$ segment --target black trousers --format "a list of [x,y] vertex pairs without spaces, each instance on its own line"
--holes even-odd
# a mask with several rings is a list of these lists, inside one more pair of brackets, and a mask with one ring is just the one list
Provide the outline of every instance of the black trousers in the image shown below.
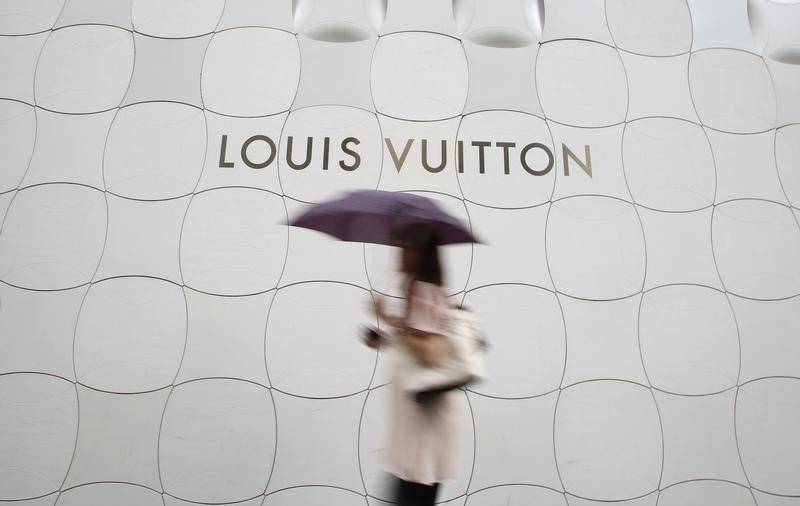
[[398,506],[433,506],[436,500],[439,484],[427,485],[418,483],[410,482],[397,478],[395,488],[395,500]]

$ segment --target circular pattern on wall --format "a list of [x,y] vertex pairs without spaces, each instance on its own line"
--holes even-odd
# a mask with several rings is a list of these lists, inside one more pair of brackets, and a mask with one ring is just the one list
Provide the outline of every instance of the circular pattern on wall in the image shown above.
[[644,279],[646,258],[644,238],[640,221],[633,205],[613,198],[593,196],[581,196],[562,199],[553,203],[548,218],[545,237],[548,262],[556,289],[573,297],[602,300],[607,300],[631,296],[642,289]]
[[151,200],[173,198],[190,194],[196,185],[202,171],[207,140],[205,120],[202,110],[183,104],[163,102],[137,104],[122,108],[114,119],[106,143],[104,162],[104,179],[107,191],[123,197]]
[[609,126],[620,123],[625,120],[628,104],[628,90],[624,67],[618,53],[614,48],[595,42],[579,40],[558,40],[542,44],[536,63],[536,79],[542,108],[546,117],[555,121],[572,126],[589,127]]
[[633,199],[637,204],[658,210],[675,212],[692,211],[710,206],[714,201],[716,189],[716,175],[714,158],[711,147],[702,127],[691,122],[668,118],[643,118],[626,124],[622,144],[624,173]]
[[800,494],[800,485],[796,478],[800,472],[800,462],[797,457],[800,453],[800,437],[797,432],[800,425],[800,409],[797,404],[789,401],[800,398],[800,379],[784,377],[782,378],[767,378],[753,381],[742,386],[736,404],[736,427],[743,465],[753,486],[768,493],[795,496]]
[[690,89],[697,112],[703,124],[714,129],[735,133],[755,133],[774,128],[776,123],[776,100],[773,85],[767,67],[761,58],[751,53],[730,49],[708,49],[692,53],[689,64]]
[[39,59],[35,79],[35,97],[37,105],[54,111],[70,113],[82,113],[97,112],[114,108],[120,104],[124,96],[132,74],[135,54],[132,34],[120,28],[98,25],[80,25],[55,30],[45,44]]
[[724,293],[710,288],[691,285],[678,285],[658,288],[644,294],[639,313],[639,338],[644,367],[652,386],[675,394],[692,395],[716,393],[735,386],[738,378],[740,356],[737,327],[732,309]]
[[74,355],[77,380],[84,385],[109,392],[128,393],[151,391],[171,385],[178,371],[186,338],[187,317],[185,300],[180,286],[163,280],[148,278],[127,277],[110,279],[92,285],[86,296],[76,325]]
[[647,388],[633,383],[606,380],[582,383],[563,389],[556,409],[554,430],[556,460],[565,489],[570,494],[602,501],[613,501],[634,498],[653,492],[658,488],[662,464],[662,450],[661,429],[655,402]]
[[[375,318],[367,312],[369,293],[364,289],[341,283],[310,282],[298,284],[279,289],[271,306],[266,329],[266,360],[271,386],[285,393],[306,397],[325,398],[350,395],[368,388],[375,367],[376,354],[361,342],[358,329]],[[298,319],[297,310],[302,310],[303,318]]]
[[183,277],[186,285],[203,292],[224,295],[240,295],[253,294],[275,288],[284,265],[288,233],[286,225],[286,213],[282,198],[272,193],[261,190],[237,188],[225,188],[202,192],[195,195],[188,208],[181,237],[180,256]]
[[42,374],[19,373],[0,376],[0,410],[3,414],[3,430],[0,436],[0,500],[12,501],[41,496],[58,491],[69,468],[77,434],[78,412],[77,396],[74,385],[68,381]]
[[37,289],[60,289],[76,287],[90,281],[101,258],[106,228],[106,201],[103,192],[85,186],[65,184],[49,184],[26,188],[17,193],[8,210],[0,237],[0,279],[18,287]]
[[736,200],[716,206],[712,221],[712,237],[714,252],[720,275],[726,289],[737,295],[759,299],[778,299],[800,294],[800,264],[796,261],[800,256],[800,228],[790,209],[778,204],[755,200]]
[[278,113],[288,110],[295,96],[300,76],[300,53],[296,38],[292,35],[281,30],[262,28],[237,28],[216,33],[209,44],[204,60],[201,81],[203,101],[207,109],[221,114],[252,117]]
[[382,114],[402,119],[415,120],[440,120],[460,115],[466,102],[468,85],[468,73],[466,57],[460,40],[439,34],[418,32],[405,32],[387,35],[380,38],[374,52],[371,75],[373,96],[377,110]]
[[247,382],[235,380],[210,379],[185,383],[175,388],[166,404],[160,436],[159,467],[165,491],[173,496],[190,501],[220,503],[241,501],[258,496],[264,492],[273,464],[276,440],[275,411],[271,396],[265,388]]

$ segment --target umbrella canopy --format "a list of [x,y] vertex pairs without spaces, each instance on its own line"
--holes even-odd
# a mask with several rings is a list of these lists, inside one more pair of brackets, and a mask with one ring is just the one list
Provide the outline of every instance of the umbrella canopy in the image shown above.
[[424,223],[434,228],[436,235],[436,242],[440,245],[475,242],[480,242],[461,221],[445,212],[438,204],[429,198],[409,193],[374,190],[360,190],[351,192],[339,198],[314,205],[290,221],[289,225],[316,230],[328,234],[345,241],[362,242],[386,245],[398,245],[395,232],[402,226],[414,223]]

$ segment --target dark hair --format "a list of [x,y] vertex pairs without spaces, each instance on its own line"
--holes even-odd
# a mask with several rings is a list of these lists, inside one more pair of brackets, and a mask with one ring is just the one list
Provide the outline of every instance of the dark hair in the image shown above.
[[404,226],[398,230],[396,236],[400,246],[411,249],[415,254],[415,260],[412,268],[413,272],[406,272],[412,279],[430,283],[440,286],[444,283],[441,265],[439,259],[436,232],[434,228],[424,223],[412,223]]

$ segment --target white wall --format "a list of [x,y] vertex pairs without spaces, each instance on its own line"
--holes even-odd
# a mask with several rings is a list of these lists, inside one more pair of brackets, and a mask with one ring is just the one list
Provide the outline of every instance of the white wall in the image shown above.
[[[444,487],[441,498],[458,505],[540,504],[585,506],[613,501],[628,505],[799,505],[800,489],[800,4],[790,0],[508,0],[269,0],[13,0],[0,3],[0,504],[25,506],[242,504],[247,505],[381,505],[380,475],[389,359],[359,344],[356,329],[369,320],[369,289],[396,297],[395,253],[388,248],[336,242],[318,233],[281,225],[305,207],[354,187],[416,192],[431,196],[472,226],[488,245],[447,247],[447,291],[476,310],[489,330],[491,379],[463,394],[464,427],[458,478]],[[302,164],[311,138],[310,162],[300,170],[286,162],[290,137],[292,164]]]

